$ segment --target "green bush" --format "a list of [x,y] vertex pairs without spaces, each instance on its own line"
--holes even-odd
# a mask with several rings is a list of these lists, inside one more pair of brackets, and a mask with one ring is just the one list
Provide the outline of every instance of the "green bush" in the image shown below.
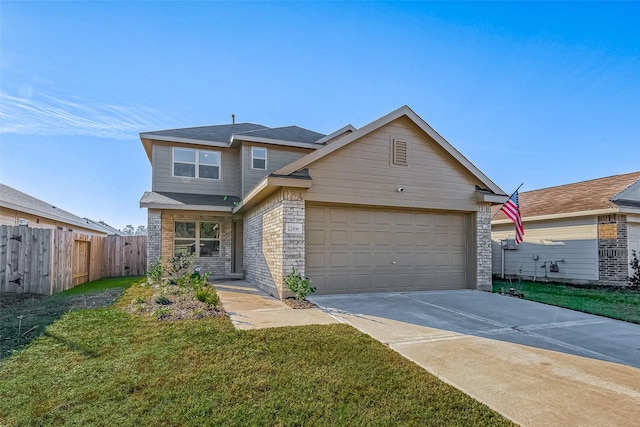
[[215,289],[205,286],[201,286],[203,287],[196,288],[195,293],[196,298],[200,301],[210,306],[216,307],[220,304],[220,300]]
[[160,258],[158,262],[150,264],[150,269],[146,272],[149,279],[152,283],[160,283],[164,275],[164,270],[165,270],[162,258]]
[[284,280],[285,284],[290,291],[294,293],[297,300],[303,300],[309,295],[315,292],[317,288],[310,286],[310,278],[303,278],[300,274],[296,272],[295,267],[294,267]]
[[640,290],[640,261],[635,250],[632,250],[632,259],[630,263],[629,263],[633,271],[633,275],[629,277],[629,286],[631,289]]
[[155,298],[155,302],[161,305],[168,305],[172,304],[172,303],[167,296],[163,295],[161,295]]

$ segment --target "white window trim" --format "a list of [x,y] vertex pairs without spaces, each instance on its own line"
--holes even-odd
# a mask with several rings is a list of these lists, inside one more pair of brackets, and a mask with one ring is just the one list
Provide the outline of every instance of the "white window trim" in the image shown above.
[[[222,181],[222,154],[220,151],[210,150],[203,150],[190,148],[180,147],[172,147],[171,171],[172,177],[176,178],[187,179],[202,179],[212,181]],[[193,177],[179,176],[174,174],[176,160],[175,159],[175,149],[188,150],[193,150],[195,153],[195,162],[190,162],[180,161],[177,163],[191,164],[195,164],[195,176]],[[210,166],[218,166],[218,178],[200,178],[199,175],[199,153],[201,152],[218,153],[218,165],[205,164],[203,165]]]
[[[258,147],[252,146],[251,149],[251,169],[254,170],[267,170],[268,160],[267,148],[265,147]],[[254,159],[264,160],[265,164],[265,168],[255,168],[254,165]],[[265,154],[264,153],[264,158],[254,156],[254,149],[263,149]]]

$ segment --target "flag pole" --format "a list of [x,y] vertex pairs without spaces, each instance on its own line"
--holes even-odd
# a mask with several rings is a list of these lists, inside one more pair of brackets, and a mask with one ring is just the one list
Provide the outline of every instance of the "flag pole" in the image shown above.
[[[512,194],[511,192],[511,194],[507,200],[508,200],[522,187],[524,183],[521,183],[516,189]],[[499,210],[492,216],[490,221],[492,221],[500,212],[500,210]],[[503,204],[504,206],[504,203]]]

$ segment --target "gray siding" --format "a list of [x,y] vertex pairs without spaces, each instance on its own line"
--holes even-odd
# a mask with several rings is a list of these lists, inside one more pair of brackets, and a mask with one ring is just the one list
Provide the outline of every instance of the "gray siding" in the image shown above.
[[[598,254],[597,221],[595,217],[525,223],[525,237],[524,242],[517,246],[517,250],[505,250],[505,274],[532,277],[542,281],[545,277],[545,271],[542,267],[544,262],[564,260],[558,263],[559,273],[551,273],[547,267],[546,279],[550,281],[584,283],[598,280]],[[502,267],[502,250],[500,246],[500,241],[507,238],[514,239],[514,227],[512,223],[492,226],[492,262],[494,275],[500,275]],[[534,255],[538,255],[538,260],[534,260]]]
[[[245,195],[266,176],[275,171],[299,159],[313,150],[308,149],[277,147],[263,144],[255,144],[251,145],[245,143],[241,149],[242,167],[242,176],[241,193],[243,197]],[[267,149],[267,170],[256,170],[251,168],[251,146],[257,146]]]
[[[405,119],[398,119],[328,155],[311,164],[309,169],[313,184],[305,196],[306,200],[320,202],[329,202],[384,206],[451,210],[460,211],[476,211],[478,207],[474,185],[483,185],[473,177],[433,140]],[[400,167],[392,165],[390,148],[394,137],[409,142],[409,167]],[[404,192],[397,192],[398,187],[403,187]]]
[[[153,164],[152,183],[152,191],[179,192],[184,193],[239,196],[237,179],[238,175],[239,154],[237,149],[213,148],[209,148],[213,151],[219,151],[221,154],[221,180],[198,179],[172,176],[172,146],[155,144],[153,150],[152,160]],[[197,148],[187,146],[185,148]]]

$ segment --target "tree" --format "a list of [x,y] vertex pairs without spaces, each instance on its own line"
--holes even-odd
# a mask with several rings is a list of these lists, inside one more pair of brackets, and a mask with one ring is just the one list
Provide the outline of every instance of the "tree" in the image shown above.
[[131,225],[127,225],[122,229],[120,231],[128,235],[133,235],[135,231],[134,227]]
[[139,225],[136,230],[135,233],[135,235],[147,235],[147,231],[146,226],[142,225]]

